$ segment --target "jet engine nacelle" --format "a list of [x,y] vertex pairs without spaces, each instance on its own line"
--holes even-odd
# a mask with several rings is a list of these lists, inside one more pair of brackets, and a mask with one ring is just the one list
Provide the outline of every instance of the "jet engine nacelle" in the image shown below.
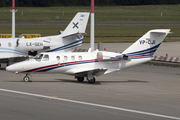
[[50,48],[50,42],[46,40],[36,39],[17,39],[16,46],[17,48],[22,50],[25,51],[36,51],[43,50],[49,48]]

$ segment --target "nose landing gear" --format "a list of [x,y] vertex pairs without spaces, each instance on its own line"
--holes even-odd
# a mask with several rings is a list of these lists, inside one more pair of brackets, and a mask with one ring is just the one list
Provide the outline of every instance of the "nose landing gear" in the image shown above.
[[23,79],[24,82],[31,82],[29,76],[28,75],[30,74],[26,74],[26,75]]

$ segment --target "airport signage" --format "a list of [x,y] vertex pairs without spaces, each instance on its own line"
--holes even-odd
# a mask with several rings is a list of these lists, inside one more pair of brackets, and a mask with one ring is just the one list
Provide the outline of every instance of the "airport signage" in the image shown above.
[[25,37],[23,38],[34,38],[41,37],[41,34],[24,34],[20,35]]
[[0,34],[0,38],[12,38],[12,34]]

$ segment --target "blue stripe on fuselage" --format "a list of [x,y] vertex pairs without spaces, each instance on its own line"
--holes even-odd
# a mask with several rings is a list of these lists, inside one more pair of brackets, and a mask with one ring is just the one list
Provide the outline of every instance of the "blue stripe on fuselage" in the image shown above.
[[[83,41],[83,39],[79,39],[81,40],[78,40],[74,42],[68,44],[54,49],[53,49],[46,52],[52,52],[61,50],[66,49],[77,46],[83,43],[78,43]],[[79,44],[76,44],[77,43]],[[75,44],[75,45],[74,46],[74,44]]]
[[125,54],[123,55],[134,56],[146,54],[151,54],[155,52],[160,45],[161,43],[151,48],[145,49],[147,50],[143,50],[136,52],[134,52]]

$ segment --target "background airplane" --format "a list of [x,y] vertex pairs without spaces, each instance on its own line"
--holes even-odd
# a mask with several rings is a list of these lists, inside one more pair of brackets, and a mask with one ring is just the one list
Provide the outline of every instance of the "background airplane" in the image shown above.
[[22,61],[28,58],[30,54],[31,55],[34,56],[39,53],[44,51],[48,52],[52,52],[56,51],[61,52],[66,52],[71,51],[76,47],[81,45],[85,34],[85,32],[89,17],[89,13],[87,12],[78,12],[73,19],[66,28],[65,30],[60,32],[60,35],[51,36],[35,38],[30,39],[20,38],[1,38],[0,41],[0,63],[6,63],[8,65],[15,62]]
[[164,39],[170,31],[170,29],[157,29],[155,30],[150,30],[122,53],[116,53],[112,52],[100,51],[97,50],[93,52],[89,52],[92,50],[90,50],[87,52],[74,52],[62,53],[52,52],[46,53],[48,52],[41,53],[29,60],[17,63],[14,64],[7,67],[6,70],[11,72],[20,73],[26,73],[26,76],[24,77],[24,81],[28,81],[30,80],[28,76],[31,73],[61,73],[70,75],[75,76],[79,82],[80,82],[84,81],[84,77],[86,77],[90,84],[95,82],[95,77],[93,76],[98,76],[109,73],[124,69],[128,67],[132,66],[149,61],[153,59],[153,55]]

